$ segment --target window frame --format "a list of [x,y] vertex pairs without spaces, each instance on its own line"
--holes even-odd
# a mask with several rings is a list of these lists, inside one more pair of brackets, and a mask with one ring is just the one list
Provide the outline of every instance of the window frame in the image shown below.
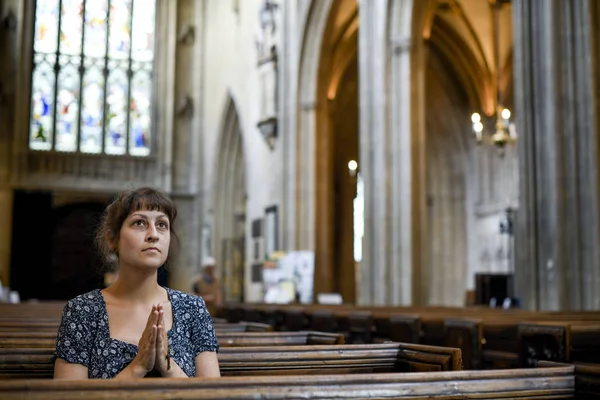
[[[158,125],[158,96],[159,88],[157,82],[157,62],[160,22],[161,0],[154,0],[155,7],[153,36],[153,58],[149,61],[150,97],[150,128],[149,153],[144,155],[135,155],[130,152],[130,127],[128,122],[126,128],[125,152],[122,154],[106,153],[106,118],[103,112],[103,125],[100,153],[83,152],[80,147],[81,137],[81,127],[79,122],[77,128],[76,147],[73,151],[56,150],[57,125],[56,112],[53,116],[52,144],[50,149],[36,149],[31,147],[32,98],[34,86],[35,58],[36,54],[44,54],[35,52],[36,19],[38,0],[30,0],[33,5],[31,15],[27,19],[30,25],[25,27],[29,34],[24,36],[26,51],[30,62],[27,62],[28,68],[24,73],[24,77],[27,81],[27,105],[22,115],[25,119],[24,134],[25,146],[28,153],[63,157],[106,158],[141,160],[155,160],[158,156],[158,135],[160,131]],[[73,56],[80,58],[78,76],[80,80],[80,90],[78,102],[78,118],[81,123],[82,103],[82,95],[81,91],[83,76],[85,69],[84,65],[86,57],[83,53],[83,45],[80,54]],[[53,53],[56,58],[54,65],[51,65],[56,76],[54,86],[54,104],[58,96],[56,92],[60,70],[59,62],[60,48],[60,41],[57,36],[57,51]],[[129,65],[125,71],[128,82],[128,99],[130,104],[131,94],[131,82],[133,77],[131,49],[130,47],[129,57],[123,61]],[[101,72],[104,76],[104,86],[105,90],[108,77],[108,67],[110,59],[107,48],[103,60],[104,65]],[[60,34],[60,15],[62,11],[63,0],[58,0],[59,19],[57,30]],[[92,0],[82,0],[83,10],[82,24],[85,24],[85,3]],[[133,12],[135,4],[138,0],[132,0],[130,27],[133,23]],[[104,100],[103,109],[107,111],[106,94],[104,94]],[[130,46],[132,42],[133,30],[130,29]],[[131,112],[128,104],[127,122]],[[112,0],[106,0],[109,8]],[[107,27],[107,37],[110,31]],[[52,107],[56,109],[56,103]]]

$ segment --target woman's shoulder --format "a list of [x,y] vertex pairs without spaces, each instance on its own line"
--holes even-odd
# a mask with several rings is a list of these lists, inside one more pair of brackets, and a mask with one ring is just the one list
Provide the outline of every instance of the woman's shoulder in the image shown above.
[[181,291],[172,289],[165,287],[169,295],[169,297],[172,303],[177,303],[178,308],[187,309],[196,309],[205,310],[206,306],[204,301],[201,297],[194,294],[188,293]]
[[97,289],[77,296],[69,300],[66,304],[64,308],[65,312],[71,312],[75,311],[79,314],[85,314],[96,313],[100,311],[102,303],[102,299],[100,291]]

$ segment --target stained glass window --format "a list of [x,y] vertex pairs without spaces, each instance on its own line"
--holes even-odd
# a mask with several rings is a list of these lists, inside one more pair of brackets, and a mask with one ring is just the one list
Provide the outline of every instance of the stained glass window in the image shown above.
[[151,111],[155,21],[155,0],[36,0],[35,27],[29,145],[31,149],[100,154],[146,156],[151,152],[152,115]]

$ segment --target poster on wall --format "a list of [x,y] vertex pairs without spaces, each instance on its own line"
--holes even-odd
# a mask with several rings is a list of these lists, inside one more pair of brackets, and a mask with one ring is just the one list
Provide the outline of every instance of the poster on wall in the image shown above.
[[302,304],[311,304],[313,299],[314,259],[314,252],[310,251],[297,251],[284,254],[276,254],[273,259],[265,263],[263,270],[264,303],[283,304],[291,303],[296,301]]

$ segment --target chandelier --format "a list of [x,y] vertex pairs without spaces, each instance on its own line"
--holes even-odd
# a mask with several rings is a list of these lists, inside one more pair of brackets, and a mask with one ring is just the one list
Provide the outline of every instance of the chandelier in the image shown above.
[[471,114],[472,129],[478,144],[482,143],[485,137],[489,137],[490,143],[496,147],[500,155],[504,155],[504,149],[507,144],[516,142],[517,138],[516,130],[513,122],[511,122],[511,111],[503,106],[503,101],[501,89],[500,90],[502,68],[500,56],[500,13],[502,5],[506,0],[495,0],[493,4],[495,16],[494,36],[493,45],[496,62],[496,104],[495,113],[489,117],[483,117],[478,113]]

